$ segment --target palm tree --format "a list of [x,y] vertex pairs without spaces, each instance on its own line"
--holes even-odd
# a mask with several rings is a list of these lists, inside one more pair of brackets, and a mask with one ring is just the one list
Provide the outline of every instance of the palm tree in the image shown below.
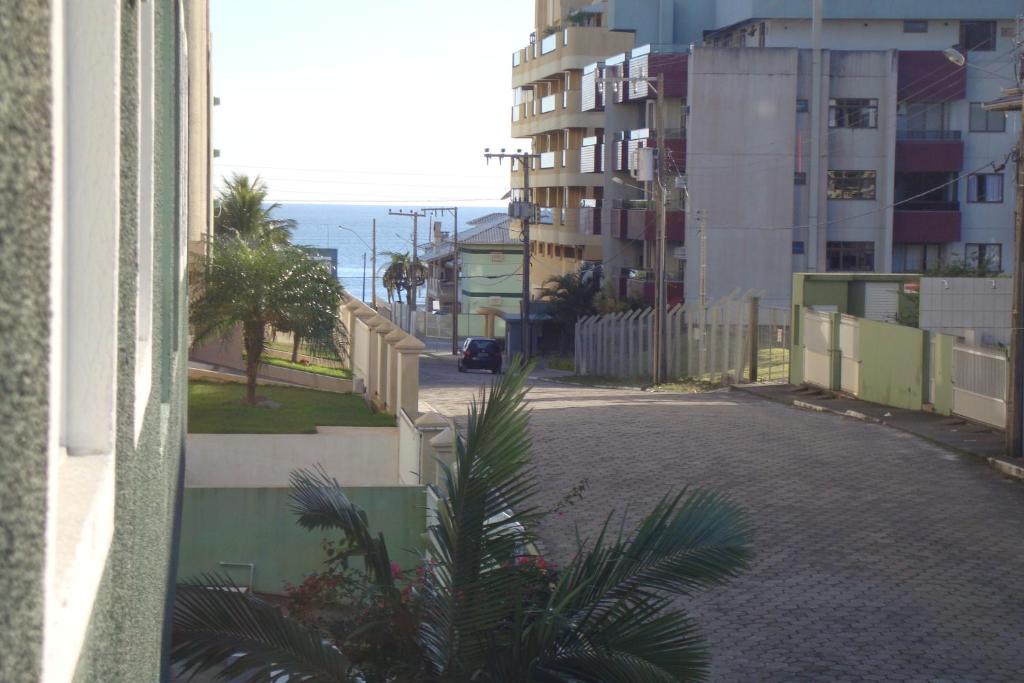
[[301,321],[300,333],[315,334],[319,343],[340,338],[341,326],[338,312],[343,288],[325,267],[301,248],[264,241],[251,242],[233,233],[217,238],[213,257],[197,273],[200,278],[189,316],[195,345],[213,338],[225,337],[238,326],[242,328],[243,346],[246,355],[247,403],[256,404],[256,378],[269,327],[286,328]]
[[251,180],[247,175],[233,174],[219,194],[218,201],[219,205],[214,222],[216,235],[233,234],[247,240],[265,240],[278,244],[287,244],[296,225],[295,220],[272,218],[271,213],[281,206],[277,202],[265,207],[268,190],[266,183],[258,176]]
[[426,282],[427,272],[426,266],[418,260],[414,262],[408,253],[384,252],[391,260],[382,277],[382,281],[388,293],[390,303],[394,291],[398,292],[398,303],[402,303],[400,294],[403,290],[407,293],[406,302],[412,301],[414,287],[420,287]]
[[572,349],[574,341],[575,324],[579,318],[597,313],[596,300],[600,292],[600,271],[596,268],[582,268],[575,272],[549,277],[544,283],[544,299],[549,302],[552,318],[562,327],[562,351],[566,352]]
[[[750,559],[749,525],[743,513],[716,493],[698,491],[665,496],[630,534],[612,531],[611,514],[596,539],[580,543],[574,556],[552,582],[552,575],[522,570],[521,552],[535,541],[532,529],[542,514],[532,502],[537,484],[530,462],[524,385],[530,369],[513,362],[508,373],[471,406],[466,440],[458,443],[454,464],[443,469],[445,495],[438,504],[437,521],[429,530],[429,556],[416,610],[399,615],[418,619],[418,626],[392,648],[405,654],[405,661],[381,669],[355,660],[373,633],[402,634],[388,622],[371,622],[348,633],[332,634],[312,624],[294,621],[248,594],[213,588],[225,580],[210,575],[182,586],[175,608],[172,658],[186,674],[210,670],[255,681],[282,674],[309,681],[404,680],[467,681],[691,681],[707,677],[707,652],[697,627],[678,600],[736,576]],[[292,477],[292,508],[304,528],[341,530],[345,535],[344,557],[362,556],[368,588],[383,603],[397,592],[384,538],[370,533],[366,516],[322,470],[297,470]]]

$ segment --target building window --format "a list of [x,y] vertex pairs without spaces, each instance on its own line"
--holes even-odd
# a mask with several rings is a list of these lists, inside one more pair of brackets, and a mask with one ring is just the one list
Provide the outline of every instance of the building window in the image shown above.
[[903,23],[903,33],[928,33],[928,22],[925,20],[905,20]]
[[985,111],[981,102],[972,102],[970,105],[969,130],[972,132],[1005,132],[1006,128],[1006,116],[1003,112],[993,111]]
[[1003,203],[1003,174],[992,174],[976,174],[968,177],[968,194],[967,201],[970,203]]
[[942,246],[938,244],[920,244],[907,243],[894,245],[894,251],[893,268],[895,272],[924,273],[939,267],[942,262]]
[[959,43],[962,49],[968,51],[994,51],[996,41],[996,21],[960,21],[960,36]]
[[972,266],[984,266],[988,269],[1002,272],[1001,254],[1002,248],[1002,244],[970,243],[965,244],[965,257],[968,264]]
[[794,185],[807,185],[807,172],[794,172]]
[[876,196],[876,172],[872,170],[829,170],[828,175],[828,198],[839,200],[874,200]]
[[809,101],[806,99],[796,99],[796,113],[805,113],[809,111]]
[[849,242],[829,241],[827,245],[827,269],[831,271],[852,272],[870,272],[874,270],[874,242]]
[[915,172],[913,173],[899,173],[895,174],[894,191],[897,208],[907,210],[958,210],[957,194],[958,190],[957,174],[950,172]]
[[797,255],[801,255],[805,253],[805,243],[802,241],[792,241],[792,254]]
[[[913,139],[930,139],[947,137],[942,135],[928,135],[927,133],[945,132],[948,128],[948,116],[949,108],[946,103],[932,102],[902,102],[898,104],[897,117],[897,128],[901,137]],[[955,131],[958,136],[959,131]]]
[[830,99],[829,128],[877,128],[878,99],[857,99]]

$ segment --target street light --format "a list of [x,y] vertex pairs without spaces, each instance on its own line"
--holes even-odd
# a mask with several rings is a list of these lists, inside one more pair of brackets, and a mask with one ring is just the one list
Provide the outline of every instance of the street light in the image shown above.
[[[371,257],[371,268],[372,272],[371,281],[371,306],[375,309],[377,308],[376,297],[377,292],[376,283],[377,274],[376,259],[377,255],[376,248],[376,219],[372,220],[372,245],[367,243],[363,237],[353,229],[342,225],[336,226],[340,229],[348,231],[358,238],[366,247],[370,249]],[[363,299],[365,302],[365,252],[364,255],[364,272]]]

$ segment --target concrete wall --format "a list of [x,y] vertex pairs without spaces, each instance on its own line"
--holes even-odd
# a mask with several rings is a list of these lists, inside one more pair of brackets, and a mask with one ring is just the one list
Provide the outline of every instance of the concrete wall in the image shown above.
[[795,103],[797,98],[798,51],[781,49],[747,50],[696,48],[691,55],[688,100],[690,107],[686,164],[691,202],[685,237],[689,258],[684,285],[689,299],[699,291],[699,239],[697,211],[707,211],[707,291],[710,302],[727,295],[735,288],[765,290],[764,305],[787,306],[790,300],[792,249],[793,201],[794,151],[796,147]]
[[[289,488],[191,488],[185,491],[182,524],[182,541],[177,573],[183,580],[210,572],[226,574],[242,587],[249,584],[250,575],[248,567],[222,566],[222,562],[253,563],[254,590],[267,593],[284,593],[286,583],[298,584],[309,574],[323,569],[324,554],[321,545],[322,540],[340,540],[342,534],[335,532],[308,532],[297,525],[295,516],[289,509]],[[345,495],[366,511],[373,533],[383,533],[392,560],[407,569],[418,565],[417,551],[424,547],[426,487],[362,487],[345,485]]]
[[920,410],[923,402],[924,362],[925,355],[924,334],[921,330],[904,326],[859,319],[859,385],[858,398],[864,400],[905,409]]
[[1009,345],[1012,297],[1012,280],[1008,278],[922,278],[920,287],[919,328],[943,333],[956,337],[975,337],[969,342],[980,346]]
[[188,487],[239,488],[279,487],[288,485],[290,471],[296,468],[323,464],[330,474],[349,486],[388,486],[403,483],[399,470],[399,429],[395,427],[319,427],[317,434],[250,435],[246,434],[189,434],[187,438],[187,462],[184,482]]

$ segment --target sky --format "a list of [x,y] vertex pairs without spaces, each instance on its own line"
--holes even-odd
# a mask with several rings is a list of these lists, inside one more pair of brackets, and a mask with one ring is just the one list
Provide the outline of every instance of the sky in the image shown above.
[[259,175],[269,184],[271,201],[318,203],[499,205],[508,188],[508,163],[485,162],[483,148],[522,147],[526,141],[510,140],[511,54],[528,43],[534,4],[532,0],[290,0],[211,0],[212,68],[213,94],[221,103],[213,108],[213,147],[220,151],[214,167],[215,182],[233,172]]

